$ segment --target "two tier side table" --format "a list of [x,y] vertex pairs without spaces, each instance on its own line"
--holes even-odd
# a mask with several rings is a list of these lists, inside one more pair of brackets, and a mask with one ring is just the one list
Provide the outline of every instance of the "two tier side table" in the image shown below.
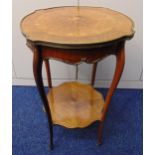
[[[110,102],[112,96],[116,88],[122,74],[125,62],[125,43],[127,39],[131,39],[134,34],[134,25],[131,19],[125,15],[107,8],[99,7],[88,7],[84,6],[82,7],[60,7],[38,10],[23,18],[21,22],[21,30],[27,41],[27,45],[33,50],[33,69],[35,81],[46,111],[49,124],[51,145],[53,149],[53,124],[58,124],[70,128],[83,128],[89,125],[95,121],[99,121],[98,136],[98,143],[102,144],[102,136],[103,124]],[[52,80],[50,70],[49,59],[53,59],[70,64],[77,65],[80,63],[85,62],[93,65],[91,84],[86,84],[75,81],[67,82],[55,87],[52,86]],[[104,102],[103,96],[98,91],[93,88],[95,80],[96,71],[98,62],[110,55],[116,55],[116,67],[112,82]],[[46,67],[49,91],[47,96],[45,92],[42,76],[42,67],[44,61]]]

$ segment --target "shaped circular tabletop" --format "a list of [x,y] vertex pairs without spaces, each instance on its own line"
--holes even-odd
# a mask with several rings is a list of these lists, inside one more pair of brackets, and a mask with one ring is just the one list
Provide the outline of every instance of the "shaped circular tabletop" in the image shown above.
[[123,14],[106,8],[98,7],[56,7],[58,8],[53,8],[38,10],[32,13],[24,18],[21,23],[21,28],[22,32],[27,39],[34,42],[48,43],[62,45],[83,45],[103,43],[111,41],[125,37],[128,38],[132,37],[134,33],[134,26],[133,22],[130,18]]

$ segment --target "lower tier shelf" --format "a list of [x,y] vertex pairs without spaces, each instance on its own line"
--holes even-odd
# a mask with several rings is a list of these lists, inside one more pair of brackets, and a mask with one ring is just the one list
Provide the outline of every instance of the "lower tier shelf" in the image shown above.
[[68,128],[82,128],[86,127],[95,121],[100,120],[101,118],[101,113],[104,106],[104,100],[102,94],[95,90],[91,85],[79,83],[80,82],[66,82],[57,87],[52,88],[49,92],[47,96],[52,114],[53,123],[56,124],[64,126]]

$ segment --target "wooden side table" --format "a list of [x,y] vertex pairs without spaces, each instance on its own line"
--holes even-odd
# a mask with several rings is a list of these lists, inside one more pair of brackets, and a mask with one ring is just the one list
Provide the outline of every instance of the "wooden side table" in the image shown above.
[[[124,48],[126,40],[132,38],[134,34],[133,29],[134,25],[131,19],[120,13],[106,8],[96,7],[60,7],[56,8],[52,8],[41,10],[37,10],[24,18],[21,23],[21,30],[27,40],[27,45],[33,50],[33,70],[35,79],[39,93],[44,104],[48,119],[51,138],[51,148],[53,148],[53,124],[58,124],[70,128],[83,128],[98,120],[100,121],[98,133],[98,143],[102,144],[102,133],[103,125],[110,101],[119,81],[124,68],[125,58],[125,52]],[[67,63],[76,65],[82,62],[93,64],[91,85],[77,82],[68,82],[56,87],[52,87],[51,76],[50,72],[49,59],[55,59]],[[106,57],[112,55],[116,55],[116,67],[113,79],[105,100],[103,99],[102,95],[93,88],[97,66],[97,63]],[[49,90],[48,97],[46,96],[42,76],[42,65],[44,61],[46,67]]]

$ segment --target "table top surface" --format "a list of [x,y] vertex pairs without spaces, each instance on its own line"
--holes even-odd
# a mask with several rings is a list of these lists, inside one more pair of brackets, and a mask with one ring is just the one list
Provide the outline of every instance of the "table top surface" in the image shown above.
[[43,43],[57,45],[69,45],[73,46],[82,45],[99,44],[108,42],[116,40],[122,38],[131,38],[134,33],[134,23],[130,18],[123,14],[112,10],[107,8],[97,7],[56,7],[58,8],[53,8],[38,10],[34,12],[23,18],[21,22],[21,28],[22,32],[27,39],[34,42],[38,42]]

